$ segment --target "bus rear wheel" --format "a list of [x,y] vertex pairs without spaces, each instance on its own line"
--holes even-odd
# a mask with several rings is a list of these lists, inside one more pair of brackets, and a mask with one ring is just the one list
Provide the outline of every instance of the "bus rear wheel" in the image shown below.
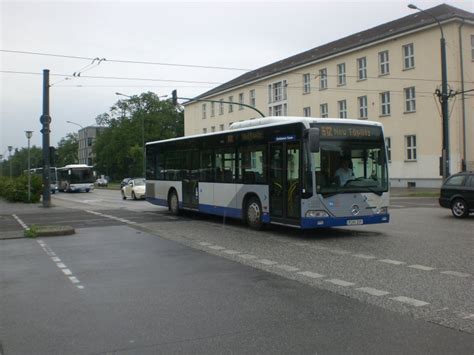
[[170,212],[174,215],[178,215],[179,213],[179,202],[177,194],[175,191],[172,191],[169,196],[168,201],[168,205]]
[[245,219],[249,227],[253,229],[259,230],[263,228],[262,212],[262,208],[259,199],[255,197],[251,197],[247,202],[246,206],[245,215]]

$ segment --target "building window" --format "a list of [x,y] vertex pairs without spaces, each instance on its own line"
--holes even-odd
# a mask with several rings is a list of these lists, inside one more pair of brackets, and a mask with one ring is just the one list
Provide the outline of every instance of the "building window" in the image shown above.
[[286,116],[287,114],[287,104],[279,104],[281,105],[276,105],[269,107],[269,115],[272,116]]
[[414,47],[413,43],[402,46],[404,47],[403,48],[404,66],[404,70],[414,68],[415,64],[414,51]]
[[268,85],[269,103],[277,102],[282,101],[287,99],[287,95],[286,80],[276,82],[272,84]]
[[224,105],[223,101],[225,100],[221,99],[218,101],[220,101],[219,104],[219,115],[223,115],[224,113]]
[[311,81],[310,75],[308,72],[307,74],[303,74],[303,93],[305,94],[310,93],[311,89],[310,84],[310,79]]
[[327,80],[327,69],[325,68],[320,70],[319,71],[319,88],[320,90],[327,89],[328,85]]
[[303,116],[306,117],[311,117],[311,107],[304,107],[303,110]]
[[386,149],[387,153],[387,158],[390,163],[391,161],[391,139],[390,137],[386,137],[385,140]]
[[367,78],[367,61],[366,57],[361,58],[357,59],[358,76],[358,80],[366,80]]
[[[243,104],[244,102],[244,93],[239,93],[239,104]],[[243,110],[244,108],[244,106],[239,105],[239,110]]]
[[416,146],[416,135],[407,135],[409,136],[405,136],[406,152],[406,160],[409,161],[416,161],[417,157]]
[[405,99],[405,112],[415,112],[416,110],[416,102],[415,91],[415,87],[409,87],[411,88],[406,88],[404,89]]
[[390,115],[391,112],[390,107],[390,92],[384,92],[380,94],[381,111],[380,111],[382,116],[385,116]]
[[347,104],[346,100],[340,100],[342,101],[338,101],[339,114],[339,118],[347,118]]
[[211,132],[215,132],[215,126],[211,126]]
[[342,63],[337,65],[337,70],[338,86],[341,86],[346,85],[346,70],[345,63]]
[[367,96],[360,96],[362,97],[358,97],[359,111],[359,118],[366,119],[368,118],[368,111],[367,100]]
[[250,90],[249,93],[249,104],[254,107],[256,106],[256,101],[255,90]]
[[[233,104],[230,103],[228,108],[228,112],[231,113],[233,112]],[[229,102],[233,102],[233,96],[229,96]]]
[[206,104],[204,104],[206,103],[202,104],[202,119],[206,119],[207,118],[206,109]]
[[379,74],[381,75],[385,75],[389,74],[389,53],[387,49],[386,51],[378,52],[379,62]]
[[224,129],[224,124],[220,124],[220,131],[223,131]]
[[93,137],[88,137],[87,140],[87,146],[90,147],[92,146],[93,142]]
[[203,130],[203,134],[206,134],[207,132],[207,128],[203,128],[202,132]]
[[320,116],[323,118],[328,118],[328,104],[326,103],[320,105]]
[[215,115],[215,103],[213,102],[210,103],[211,107],[211,117],[214,117]]

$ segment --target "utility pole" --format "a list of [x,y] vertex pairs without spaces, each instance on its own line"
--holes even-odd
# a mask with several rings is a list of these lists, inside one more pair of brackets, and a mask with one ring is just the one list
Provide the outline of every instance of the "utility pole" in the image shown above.
[[49,70],[44,68],[43,73],[43,112],[40,121],[42,123],[42,127],[41,132],[43,136],[42,144],[43,156],[43,207],[51,207],[50,184],[50,158],[49,154],[50,140],[50,128],[51,118],[49,114]]
[[25,131],[26,136],[28,141],[28,157],[27,168],[28,178],[28,202],[32,201],[31,200],[31,178],[30,155],[30,140],[32,136],[33,132],[34,131]]
[[8,146],[9,157],[9,161],[10,175],[10,180],[12,177],[12,165],[11,152],[13,149],[13,147],[12,146]]

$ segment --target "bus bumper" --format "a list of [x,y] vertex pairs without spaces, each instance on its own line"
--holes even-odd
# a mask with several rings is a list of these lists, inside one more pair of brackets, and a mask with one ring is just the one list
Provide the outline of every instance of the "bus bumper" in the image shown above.
[[389,214],[381,214],[379,215],[364,216],[352,217],[343,217],[321,218],[313,218],[303,217],[301,220],[301,228],[306,229],[323,228],[341,226],[353,226],[369,224],[388,223],[390,219]]

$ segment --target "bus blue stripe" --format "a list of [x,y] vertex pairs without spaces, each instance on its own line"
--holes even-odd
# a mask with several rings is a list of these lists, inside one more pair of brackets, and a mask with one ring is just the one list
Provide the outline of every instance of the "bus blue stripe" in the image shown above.
[[385,223],[389,223],[389,214],[381,214],[379,215],[355,217],[341,217],[319,218],[311,218],[303,217],[301,220],[301,228],[305,229],[320,228],[332,227],[339,226],[348,226],[347,221],[356,219],[363,221],[363,225],[368,224]]

